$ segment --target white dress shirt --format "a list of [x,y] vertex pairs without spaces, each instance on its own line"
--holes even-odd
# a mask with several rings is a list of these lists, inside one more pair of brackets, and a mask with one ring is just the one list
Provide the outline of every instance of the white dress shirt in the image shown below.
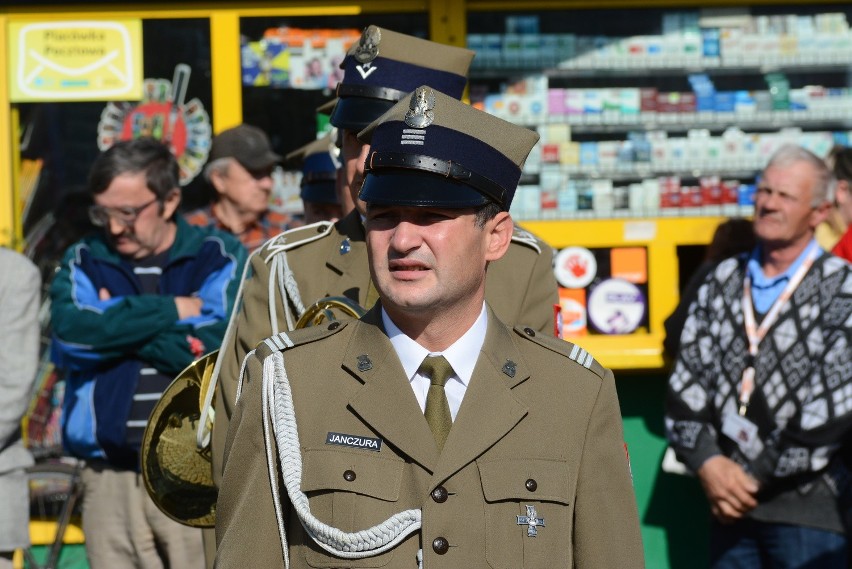
[[430,384],[430,378],[419,373],[418,370],[425,357],[443,355],[453,368],[454,373],[446,383],[445,390],[453,421],[455,419],[463,399],[484,342],[487,328],[487,313],[484,302],[480,315],[467,332],[443,352],[430,352],[402,332],[391,320],[383,308],[382,311],[383,324],[390,340],[401,362],[421,409],[425,412],[426,397]]

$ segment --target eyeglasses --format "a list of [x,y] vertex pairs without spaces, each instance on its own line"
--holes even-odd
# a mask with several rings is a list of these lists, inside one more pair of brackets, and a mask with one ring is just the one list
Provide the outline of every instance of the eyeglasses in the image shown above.
[[104,227],[108,225],[111,219],[115,219],[120,223],[128,227],[134,224],[141,212],[160,199],[155,197],[154,199],[138,207],[126,207],[112,208],[98,205],[90,206],[88,210],[89,219],[95,226]]

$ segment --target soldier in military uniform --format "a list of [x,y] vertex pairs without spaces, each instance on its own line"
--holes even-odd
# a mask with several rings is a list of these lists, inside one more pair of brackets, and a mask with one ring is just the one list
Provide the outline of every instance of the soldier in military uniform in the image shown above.
[[319,138],[308,143],[286,155],[285,160],[300,167],[302,174],[300,185],[300,196],[304,209],[304,220],[307,225],[322,221],[336,221],[342,217],[341,206],[336,187],[338,170],[340,166],[339,149],[335,143],[337,133],[334,128],[332,131]]
[[[621,419],[613,375],[579,347],[528,328],[503,324],[486,299],[486,268],[508,250],[514,225],[508,212],[524,161],[539,136],[422,86],[358,135],[371,143],[367,174],[360,196],[367,204],[366,231],[370,271],[381,300],[361,319],[281,333],[267,339],[249,354],[225,448],[225,465],[217,511],[217,567],[384,567],[391,569],[437,568],[527,568],[630,569],[644,566],[637,510],[622,438]],[[406,144],[416,134],[419,145]]]
[[[345,71],[329,121],[342,131],[342,153],[347,183],[357,208],[335,224],[321,223],[289,231],[270,241],[250,259],[250,275],[243,285],[241,308],[234,316],[221,349],[215,372],[218,376],[212,456],[215,480],[221,475],[221,451],[244,357],[261,340],[282,330],[290,330],[306,308],[318,300],[330,296],[343,296],[368,309],[377,300],[369,275],[363,221],[364,203],[356,198],[363,179],[364,163],[369,145],[357,139],[355,135],[420,84],[428,84],[437,90],[458,99],[464,91],[468,69],[474,55],[471,51],[416,38],[374,26],[368,26],[359,43],[353,45],[341,66]],[[508,253],[490,266],[486,297],[500,318],[509,324],[522,324],[545,334],[553,334],[553,305],[558,302],[557,285],[552,270],[552,249],[528,232],[515,227]]]

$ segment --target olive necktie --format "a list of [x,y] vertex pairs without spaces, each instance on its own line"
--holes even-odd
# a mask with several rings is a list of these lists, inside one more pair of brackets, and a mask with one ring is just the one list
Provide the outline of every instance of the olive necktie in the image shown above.
[[427,395],[425,409],[425,418],[433,433],[438,449],[442,450],[452,425],[452,418],[444,386],[453,373],[453,369],[444,356],[426,356],[418,371],[431,379],[431,383]]

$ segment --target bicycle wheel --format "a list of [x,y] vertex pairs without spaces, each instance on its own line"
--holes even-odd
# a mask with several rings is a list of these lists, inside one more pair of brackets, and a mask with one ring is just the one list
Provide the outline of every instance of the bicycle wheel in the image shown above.
[[24,569],[88,569],[80,516],[81,500],[80,473],[78,464],[60,461],[37,463],[27,470],[30,501],[30,530],[32,545],[24,553]]

